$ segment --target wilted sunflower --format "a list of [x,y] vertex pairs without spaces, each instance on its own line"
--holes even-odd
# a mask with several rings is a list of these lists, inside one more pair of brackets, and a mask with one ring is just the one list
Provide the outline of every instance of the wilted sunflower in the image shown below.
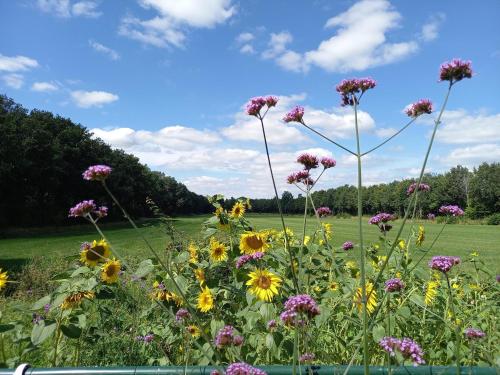
[[[370,314],[373,313],[377,305],[377,295],[371,282],[366,282],[366,294],[368,299],[366,304],[367,308],[367,312]],[[359,312],[361,312],[363,308],[362,299],[362,288],[358,287],[354,296],[354,303],[358,309]]]
[[205,282],[205,274],[203,269],[199,268],[197,268],[194,272],[196,278],[200,283],[200,285],[203,285]]
[[8,277],[7,272],[1,272],[2,270],[0,267],[0,290],[1,290],[6,287]]
[[163,282],[154,281],[153,286],[153,290],[151,294],[151,298],[155,299],[158,301],[174,302],[177,306],[181,306],[183,303],[183,299],[179,296],[173,292],[168,291],[165,286]]
[[257,252],[264,252],[268,249],[267,238],[264,233],[254,232],[246,232],[241,235],[239,247],[240,247],[240,252],[243,254],[251,255]]
[[224,261],[228,259],[226,246],[212,237],[210,240],[210,258],[215,262],[219,262]]
[[243,216],[245,212],[245,204],[241,202],[236,202],[232,208],[231,210],[230,217],[235,219],[243,217]]
[[79,306],[84,299],[92,300],[95,297],[95,293],[91,291],[80,291],[82,292],[77,292],[70,295],[66,297],[60,307],[64,310],[73,308]]
[[190,325],[186,327],[187,332],[194,338],[196,338],[200,336],[201,335],[201,331],[199,327],[195,325]]
[[209,288],[205,287],[199,295],[198,298],[198,302],[197,307],[201,312],[205,313],[212,309],[214,307],[214,303],[213,296]]
[[192,242],[190,242],[188,246],[188,250],[190,255],[189,262],[190,263],[198,263],[199,260],[198,255],[198,247]]
[[425,230],[424,226],[420,225],[419,227],[418,236],[417,234],[416,244],[417,246],[421,246],[425,238]]
[[110,260],[103,265],[101,269],[101,280],[109,284],[116,283],[118,280],[121,268],[121,264],[120,261],[113,258],[114,259]]
[[278,289],[281,285],[282,281],[280,277],[264,269],[258,269],[248,274],[250,278],[245,284],[250,287],[248,292],[254,295],[261,300],[270,302],[273,298],[273,296],[278,294]]
[[95,239],[92,244],[84,245],[80,253],[80,261],[88,266],[92,267],[96,266],[100,262],[105,262],[109,258],[110,254],[110,249],[109,245],[105,240],[101,239],[98,243]]

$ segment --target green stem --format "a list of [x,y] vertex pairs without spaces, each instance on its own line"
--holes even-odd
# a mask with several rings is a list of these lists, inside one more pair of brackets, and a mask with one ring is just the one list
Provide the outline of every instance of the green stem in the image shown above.
[[366,284],[365,255],[365,251],[363,241],[362,218],[363,211],[362,202],[362,169],[360,141],[358,121],[357,110],[357,98],[354,96],[354,106],[355,126],[356,134],[357,154],[358,176],[357,186],[358,224],[360,247],[360,261],[361,285],[363,312],[362,316],[363,324],[363,352],[364,374],[369,375],[369,363],[368,340],[368,320],[367,305]]
[[298,258],[298,282],[300,288],[301,278],[301,272],[303,267],[304,245],[306,234],[307,219],[308,205],[308,198],[310,194],[310,190],[307,185],[306,188],[306,195],[304,212],[303,223],[303,227],[302,240],[300,248],[300,252]]
[[57,365],[57,360],[58,348],[60,337],[60,331],[61,319],[60,317],[57,321],[56,330],[56,334],[54,348],[54,354],[52,362],[52,367],[56,367]]
[[6,363],[7,359],[7,358],[5,350],[4,339],[4,334],[0,334],[0,347],[2,355],[3,361],[2,363]]
[[452,321],[455,328],[455,340],[456,338],[455,347],[456,373],[458,375],[460,375],[460,353],[461,333],[460,326],[457,322],[457,318],[455,312],[454,302],[451,285],[449,279],[447,272],[444,273],[446,280],[449,293],[449,299],[450,303],[449,303],[452,315]]

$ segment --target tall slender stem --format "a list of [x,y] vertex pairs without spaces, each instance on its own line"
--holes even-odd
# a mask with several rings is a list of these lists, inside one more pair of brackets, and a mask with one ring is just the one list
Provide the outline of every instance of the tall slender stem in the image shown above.
[[264,141],[267,158],[270,173],[272,181],[275,194],[275,198],[280,216],[284,234],[285,248],[289,255],[291,272],[292,276],[292,281],[297,294],[299,294],[300,290],[296,274],[294,268],[292,251],[291,250],[287,232],[286,227],[277,189],[273,171],[271,162],[265,129],[263,120],[263,116],[258,116],[261,124]]
[[362,202],[362,167],[360,141],[358,121],[357,110],[357,99],[354,97],[354,107],[355,125],[356,135],[357,153],[358,175],[357,191],[358,219],[358,224],[360,247],[360,263],[362,302],[363,337],[363,351],[364,373],[365,375],[369,375],[369,364],[368,341],[368,319],[367,306],[366,283],[365,258],[365,251],[363,241],[362,216],[363,212]]

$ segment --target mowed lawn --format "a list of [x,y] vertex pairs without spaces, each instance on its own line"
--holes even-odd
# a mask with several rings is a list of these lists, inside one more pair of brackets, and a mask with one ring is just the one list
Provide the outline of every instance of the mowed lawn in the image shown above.
[[[40,256],[52,259],[56,262],[62,257],[75,256],[79,251],[80,244],[84,241],[89,241],[100,238],[91,226],[81,226],[38,231],[38,235],[32,234],[14,238],[0,239],[0,269],[17,268],[34,256]],[[491,270],[496,273],[500,272],[499,252],[500,230],[499,226],[453,224],[447,226],[427,258],[433,255],[456,255],[465,257],[473,250],[478,251]],[[138,234],[124,223],[102,225],[105,234],[114,247],[124,256],[147,256],[148,251]],[[323,221],[332,223],[334,232],[333,245],[338,247],[344,242],[349,240],[358,244],[357,218],[342,219],[328,218]],[[164,248],[168,240],[164,229],[158,221],[147,221],[140,223],[141,231],[150,241],[156,249],[160,250]],[[176,229],[184,234],[186,238],[199,238],[202,224],[208,216],[177,217],[174,221]],[[275,228],[280,229],[280,221],[278,215],[256,214],[251,214],[247,216],[257,229]],[[426,231],[426,239],[424,244],[429,245],[441,229],[442,224],[432,223],[423,221]],[[286,225],[298,235],[302,232],[302,216],[285,216]],[[365,234],[365,239],[367,243],[378,239],[380,233],[376,227],[367,224],[368,218],[364,218]],[[315,218],[311,217],[308,221],[308,232],[315,230],[317,226]],[[393,238],[401,222],[396,220],[393,229],[390,233],[389,238]],[[407,233],[408,224],[404,233]]]

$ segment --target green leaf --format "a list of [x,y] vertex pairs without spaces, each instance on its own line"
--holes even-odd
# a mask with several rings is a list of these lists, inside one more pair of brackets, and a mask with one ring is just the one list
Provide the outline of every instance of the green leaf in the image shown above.
[[16,327],[15,326],[14,324],[0,324],[0,333],[4,333],[12,330]]
[[276,349],[276,343],[275,343],[273,335],[270,333],[269,332],[266,336],[265,341],[266,347],[271,351],[277,350]]
[[385,329],[384,327],[380,325],[376,325],[373,329],[372,333],[373,337],[373,340],[378,343],[385,335]]
[[31,309],[33,310],[37,310],[42,309],[45,305],[50,303],[51,298],[50,295],[48,295],[43,297],[34,303]]
[[69,338],[78,338],[81,336],[82,330],[82,329],[77,326],[73,324],[68,324],[70,325],[61,325],[61,330],[63,334]]
[[34,325],[32,330],[31,337],[31,341],[34,345],[38,346],[50,337],[52,336],[56,329],[56,322],[54,321],[44,320],[46,321],[41,321],[37,324]]
[[74,271],[73,272],[70,277],[75,277],[75,276],[89,272],[90,272],[90,268],[85,266],[83,266],[78,268]]
[[400,316],[404,317],[405,318],[409,318],[411,314],[411,313],[410,309],[406,306],[402,306],[404,307],[399,308],[396,313]]
[[152,260],[150,259],[146,259],[140,263],[138,268],[135,273],[134,276],[138,278],[142,278],[146,276],[155,269]]

